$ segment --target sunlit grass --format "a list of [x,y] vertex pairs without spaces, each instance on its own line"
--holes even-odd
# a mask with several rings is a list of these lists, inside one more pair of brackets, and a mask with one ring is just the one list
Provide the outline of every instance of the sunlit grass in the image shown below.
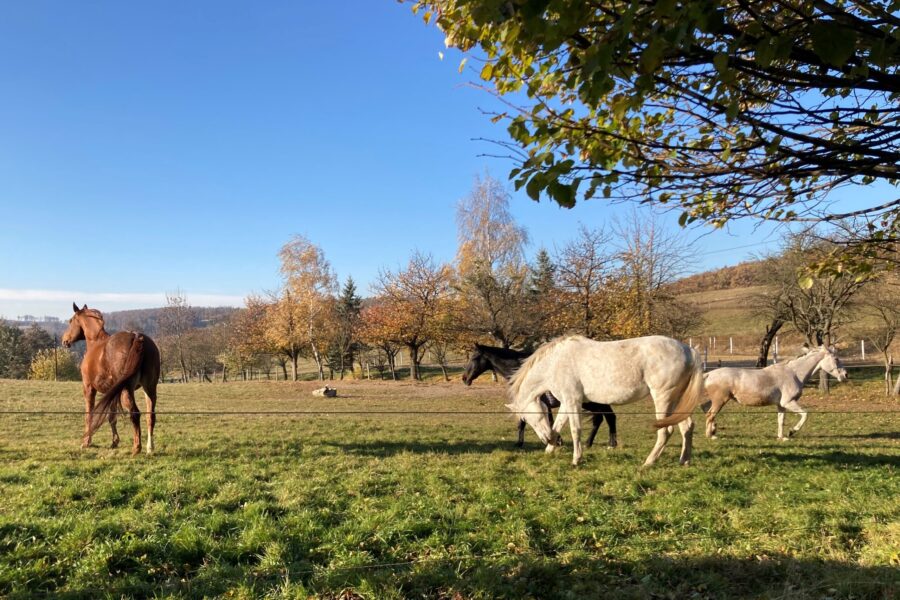
[[[570,467],[570,447],[546,456],[530,431],[525,450],[514,449],[515,425],[503,412],[502,386],[342,381],[337,399],[312,398],[313,383],[245,383],[161,386],[156,455],[130,458],[130,426],[120,418],[121,449],[110,450],[107,427],[95,436],[98,447],[80,451],[80,384],[0,381],[0,411],[72,411],[63,415],[0,414],[0,597],[143,597],[498,598],[600,598],[686,597],[893,598],[898,594],[900,563],[900,413],[830,414],[837,411],[899,411],[900,404],[880,397],[874,385],[839,386],[829,398],[803,398],[813,412],[804,430],[788,444],[775,441],[775,410],[728,406],[719,418],[719,441],[696,435],[693,467],[677,466],[677,433],[656,467],[639,469],[654,440],[647,404],[623,408],[620,419],[620,448],[611,452],[601,445],[586,452],[583,466]],[[175,414],[200,411],[311,412],[315,414]]]

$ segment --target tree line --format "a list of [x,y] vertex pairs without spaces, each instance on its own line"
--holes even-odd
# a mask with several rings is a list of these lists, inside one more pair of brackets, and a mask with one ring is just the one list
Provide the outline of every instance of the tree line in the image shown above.
[[418,378],[426,350],[447,375],[448,358],[480,342],[511,348],[532,348],[562,333],[578,333],[604,340],[657,333],[684,338],[702,322],[697,308],[678,301],[667,289],[690,265],[691,248],[653,219],[631,217],[604,227],[580,226],[573,238],[553,248],[540,248],[531,261],[527,260],[528,233],[514,221],[509,209],[509,193],[491,176],[476,177],[471,193],[457,204],[458,251],[452,262],[440,263],[423,251],[413,251],[404,265],[380,271],[369,296],[363,299],[352,276],[340,283],[321,247],[303,236],[294,236],[279,252],[281,281],[276,290],[247,297],[246,306],[223,323],[201,329],[192,328],[192,310],[183,294],[171,294],[157,321],[167,371],[178,373],[181,379],[212,380],[213,372],[225,377],[243,377],[248,371],[277,372],[284,379],[299,379],[301,361],[311,361],[320,379],[342,377],[355,371],[396,378],[401,354],[413,378]]

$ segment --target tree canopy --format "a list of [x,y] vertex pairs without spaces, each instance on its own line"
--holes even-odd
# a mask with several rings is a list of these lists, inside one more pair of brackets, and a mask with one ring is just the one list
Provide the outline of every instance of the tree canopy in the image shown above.
[[846,184],[897,183],[900,176],[900,72],[900,3],[886,0],[865,2],[790,0],[752,2],[712,0],[611,1],[565,0],[416,0],[412,8],[445,31],[447,45],[466,51],[479,47],[485,60],[479,74],[486,88],[505,99],[508,109],[494,117],[506,121],[510,139],[499,142],[516,162],[510,177],[536,201],[544,194],[564,207],[598,196],[667,204],[681,209],[681,224],[700,220],[720,227],[735,218],[817,223],[856,219],[858,227],[849,247],[832,256],[831,267],[868,269],[874,259],[898,260],[900,200],[887,185],[857,200],[852,210],[836,210],[829,193]]

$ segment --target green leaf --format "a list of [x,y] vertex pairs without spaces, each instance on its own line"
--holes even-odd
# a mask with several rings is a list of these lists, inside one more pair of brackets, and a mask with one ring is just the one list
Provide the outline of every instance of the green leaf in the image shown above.
[[493,72],[493,63],[487,62],[484,66],[480,74],[481,79],[486,80],[484,81],[490,80]]
[[842,67],[855,52],[857,37],[855,32],[842,26],[834,21],[820,21],[812,24],[810,28],[814,52],[825,62],[835,67]]
[[529,180],[526,186],[526,191],[528,195],[532,200],[536,201],[540,201],[540,195],[542,187],[541,183],[536,176]]

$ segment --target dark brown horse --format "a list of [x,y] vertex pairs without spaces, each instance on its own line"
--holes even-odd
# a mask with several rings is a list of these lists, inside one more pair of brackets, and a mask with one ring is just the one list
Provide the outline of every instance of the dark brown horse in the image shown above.
[[[128,412],[133,426],[133,454],[138,454],[141,449],[140,413],[135,397],[135,390],[143,387],[146,399],[148,435],[147,442],[147,452],[151,454],[154,448],[153,437],[156,415],[157,385],[160,373],[160,354],[154,342],[148,337],[138,333],[120,332],[110,335],[105,331],[102,313],[85,305],[81,310],[73,303],[74,314],[61,341],[67,347],[80,340],[86,340],[86,351],[81,367],[85,405],[85,428],[82,447],[90,447],[93,434],[104,420],[108,420],[112,429],[112,448],[117,447],[119,443],[116,422],[118,412],[122,407]],[[98,391],[104,394],[95,405],[95,399]]]

